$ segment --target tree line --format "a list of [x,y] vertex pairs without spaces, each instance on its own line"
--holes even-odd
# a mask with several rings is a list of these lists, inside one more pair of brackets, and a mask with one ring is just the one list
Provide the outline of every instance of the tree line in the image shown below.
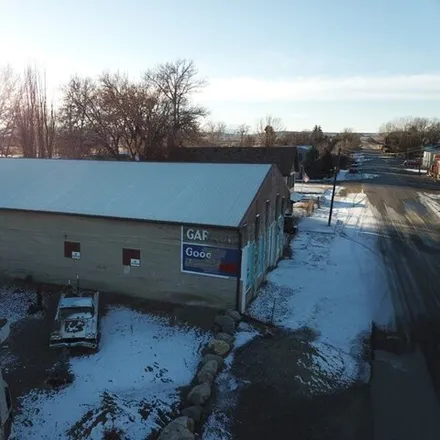
[[162,64],[145,72],[140,80],[135,81],[120,73],[103,73],[97,78],[74,76],[62,88],[62,97],[56,109],[48,100],[45,76],[35,68],[29,66],[22,75],[17,75],[10,67],[0,71],[0,155],[8,155],[17,150],[25,157],[51,158],[56,154],[63,157],[82,158],[95,154],[118,157],[124,151],[133,159],[145,159],[152,148],[172,148],[196,141],[200,137],[202,120],[209,113],[204,107],[193,104],[191,97],[205,85],[204,80],[198,78],[197,69],[192,61],[180,60],[175,62]]
[[270,115],[260,119],[253,129],[248,124],[241,124],[234,130],[228,130],[225,123],[207,121],[209,111],[202,106],[194,104],[193,97],[205,87],[206,81],[200,78],[193,62],[184,59],[159,65],[144,72],[138,80],[132,80],[125,74],[105,72],[95,78],[75,76],[62,86],[60,98],[54,106],[48,95],[45,74],[30,65],[22,74],[18,74],[9,67],[0,69],[0,156],[17,154],[27,157],[49,158],[53,157],[82,158],[99,155],[118,157],[124,152],[132,160],[145,160],[153,150],[165,150],[185,146],[233,146],[252,147],[257,146],[272,147],[282,145],[313,145],[310,160],[332,152],[339,146],[353,149],[360,145],[360,137],[348,129],[334,136],[326,135],[318,124],[311,130],[296,132],[286,131],[281,119]]
[[410,117],[412,118],[401,118],[384,124],[380,129],[384,142],[384,148],[395,153],[419,153],[422,147],[429,145],[440,143],[440,120],[432,118]]

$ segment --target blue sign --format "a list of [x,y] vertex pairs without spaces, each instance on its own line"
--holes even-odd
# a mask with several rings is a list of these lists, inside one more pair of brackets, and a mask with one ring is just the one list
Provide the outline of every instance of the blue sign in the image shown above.
[[219,247],[207,246],[195,244],[182,243],[182,270],[186,272],[198,273],[237,278],[240,274],[240,253],[238,249],[234,249]]

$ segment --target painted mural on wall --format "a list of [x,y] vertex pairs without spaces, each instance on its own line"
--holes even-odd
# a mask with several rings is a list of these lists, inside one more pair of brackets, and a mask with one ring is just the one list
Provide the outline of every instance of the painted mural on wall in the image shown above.
[[255,282],[255,257],[254,259],[255,251],[255,242],[248,244],[245,249],[246,249],[247,255],[246,263],[247,265],[246,270],[246,274],[245,289],[247,293],[253,286]]
[[258,245],[258,276],[262,276],[264,274],[265,268],[265,260],[266,258],[265,253],[265,249],[264,236],[260,236],[259,238]]
[[182,226],[181,247],[181,268],[182,272],[221,277],[236,278],[240,277],[240,251],[238,248],[238,236],[232,232],[230,235],[222,231],[192,227]]

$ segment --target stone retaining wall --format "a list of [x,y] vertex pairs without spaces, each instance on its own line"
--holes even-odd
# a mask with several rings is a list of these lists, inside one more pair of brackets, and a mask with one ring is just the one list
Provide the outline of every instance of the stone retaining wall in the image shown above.
[[214,322],[214,336],[203,349],[203,356],[193,381],[194,384],[181,403],[181,410],[179,416],[166,425],[159,435],[158,440],[195,440],[195,429],[200,429],[204,421],[208,403],[212,396],[213,392],[212,388],[216,377],[223,367],[225,358],[233,348],[235,331],[242,315],[235,311],[228,311],[223,314],[217,315]]

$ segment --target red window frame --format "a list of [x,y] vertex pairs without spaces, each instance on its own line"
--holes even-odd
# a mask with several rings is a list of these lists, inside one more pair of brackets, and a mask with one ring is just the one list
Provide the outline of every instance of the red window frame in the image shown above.
[[77,253],[81,254],[81,246],[79,242],[64,241],[64,257],[72,259],[73,258],[72,255],[73,252],[79,252]]
[[138,267],[136,266],[132,266],[131,261],[133,259],[139,260],[140,263],[141,259],[141,251],[138,249],[131,249],[123,248],[122,253],[122,264],[125,266]]

